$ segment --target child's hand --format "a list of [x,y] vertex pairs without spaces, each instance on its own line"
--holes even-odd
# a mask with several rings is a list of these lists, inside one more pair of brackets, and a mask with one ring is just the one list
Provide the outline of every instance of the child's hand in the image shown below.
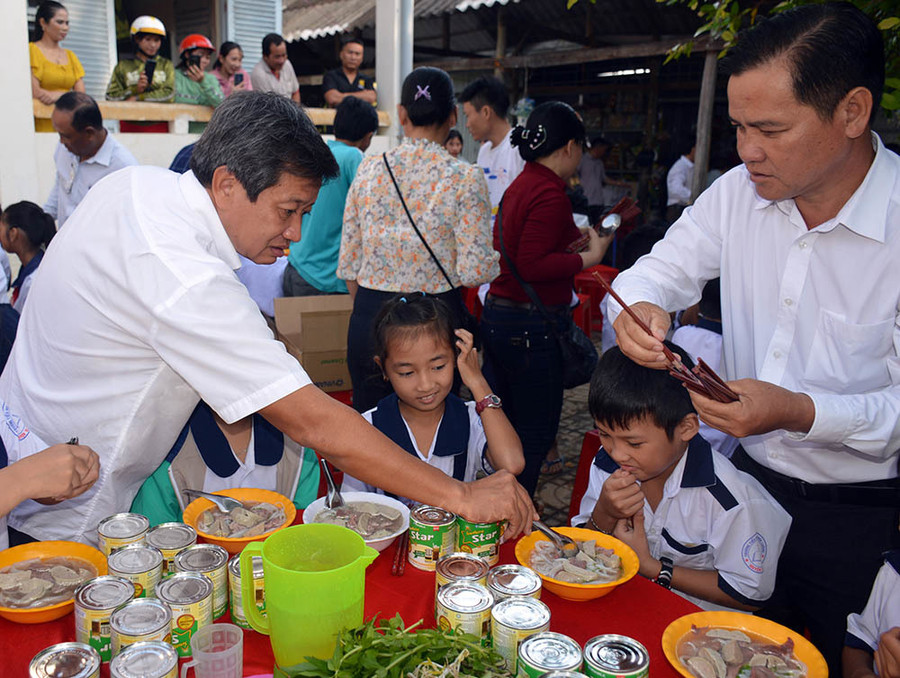
[[30,484],[29,497],[35,499],[48,499],[59,501],[77,496],[89,489],[99,476],[99,457],[91,448],[81,445],[58,444],[50,447],[36,454],[23,458],[11,467],[21,473],[23,478],[27,478]]
[[597,503],[605,514],[613,518],[619,519],[630,518],[642,509],[644,504],[644,496],[639,485],[631,473],[618,468],[604,483]]
[[457,365],[462,381],[470,390],[474,392],[474,386],[478,380],[484,381],[479,362],[477,349],[474,346],[474,338],[471,332],[464,329],[456,329],[455,334],[458,338],[456,343],[459,353],[457,360]]
[[644,525],[644,516],[642,508],[630,519],[619,519],[613,532],[613,536],[630,546],[635,552],[639,559],[639,573],[646,577],[655,577],[658,573],[660,563],[651,557]]
[[881,635],[878,646],[874,656],[875,666],[878,672],[879,678],[900,678],[900,627],[894,627]]

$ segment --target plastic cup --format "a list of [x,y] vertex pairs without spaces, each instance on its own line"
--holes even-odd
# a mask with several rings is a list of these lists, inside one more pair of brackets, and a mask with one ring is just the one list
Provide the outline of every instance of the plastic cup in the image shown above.
[[189,667],[194,666],[195,678],[241,678],[243,674],[243,630],[233,624],[219,623],[205,626],[194,633],[190,640],[193,656],[192,660],[184,664],[181,669],[181,678],[186,678]]

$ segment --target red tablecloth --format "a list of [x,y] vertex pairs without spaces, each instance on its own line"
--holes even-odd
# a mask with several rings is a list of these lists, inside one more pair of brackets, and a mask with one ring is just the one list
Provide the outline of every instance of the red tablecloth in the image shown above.
[[[616,633],[632,637],[643,643],[650,653],[653,678],[660,678],[678,675],[669,665],[662,652],[660,638],[667,625],[677,617],[699,610],[695,605],[638,576],[605,597],[593,601],[581,602],[566,601],[545,590],[541,599],[552,609],[551,630],[569,635],[581,644],[597,634]],[[423,572],[407,564],[405,575],[399,578],[390,574],[394,549],[393,544],[377,558],[367,571],[365,613],[367,619],[373,616],[392,617],[399,612],[407,624],[422,618],[426,620],[426,626],[433,627],[433,573]],[[0,618],[0,678],[22,678],[28,675],[28,663],[37,652],[55,643],[74,640],[74,615],[70,614],[58,620],[36,625],[16,624]],[[252,631],[245,631],[244,660],[244,675],[271,674],[274,662],[268,637]],[[508,543],[501,548],[501,563],[515,563],[513,543]],[[108,666],[104,665],[101,676],[108,676]],[[219,621],[230,621],[227,614]]]

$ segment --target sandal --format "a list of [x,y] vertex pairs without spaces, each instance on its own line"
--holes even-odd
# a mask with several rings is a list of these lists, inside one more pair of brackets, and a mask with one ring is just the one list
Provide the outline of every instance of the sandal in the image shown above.
[[556,459],[545,459],[542,463],[540,473],[543,475],[556,475],[562,472],[565,466],[565,458],[560,454]]

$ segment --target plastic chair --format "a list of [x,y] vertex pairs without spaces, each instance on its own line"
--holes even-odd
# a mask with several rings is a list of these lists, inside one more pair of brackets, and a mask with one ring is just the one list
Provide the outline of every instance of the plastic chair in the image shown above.
[[583,441],[577,469],[573,486],[568,517],[569,524],[579,512],[581,501],[588,488],[589,483],[590,469],[594,458],[600,446],[600,439],[596,430],[591,430],[585,434]]
[[610,284],[619,273],[618,269],[603,265],[598,265],[584,270],[577,274],[574,279],[576,293],[590,295],[591,317],[591,330],[598,332],[602,331],[603,318],[599,306],[606,292],[593,276],[594,271]]
[[586,335],[590,336],[592,328],[592,319],[591,298],[589,294],[578,294],[579,304],[573,310],[573,321]]

